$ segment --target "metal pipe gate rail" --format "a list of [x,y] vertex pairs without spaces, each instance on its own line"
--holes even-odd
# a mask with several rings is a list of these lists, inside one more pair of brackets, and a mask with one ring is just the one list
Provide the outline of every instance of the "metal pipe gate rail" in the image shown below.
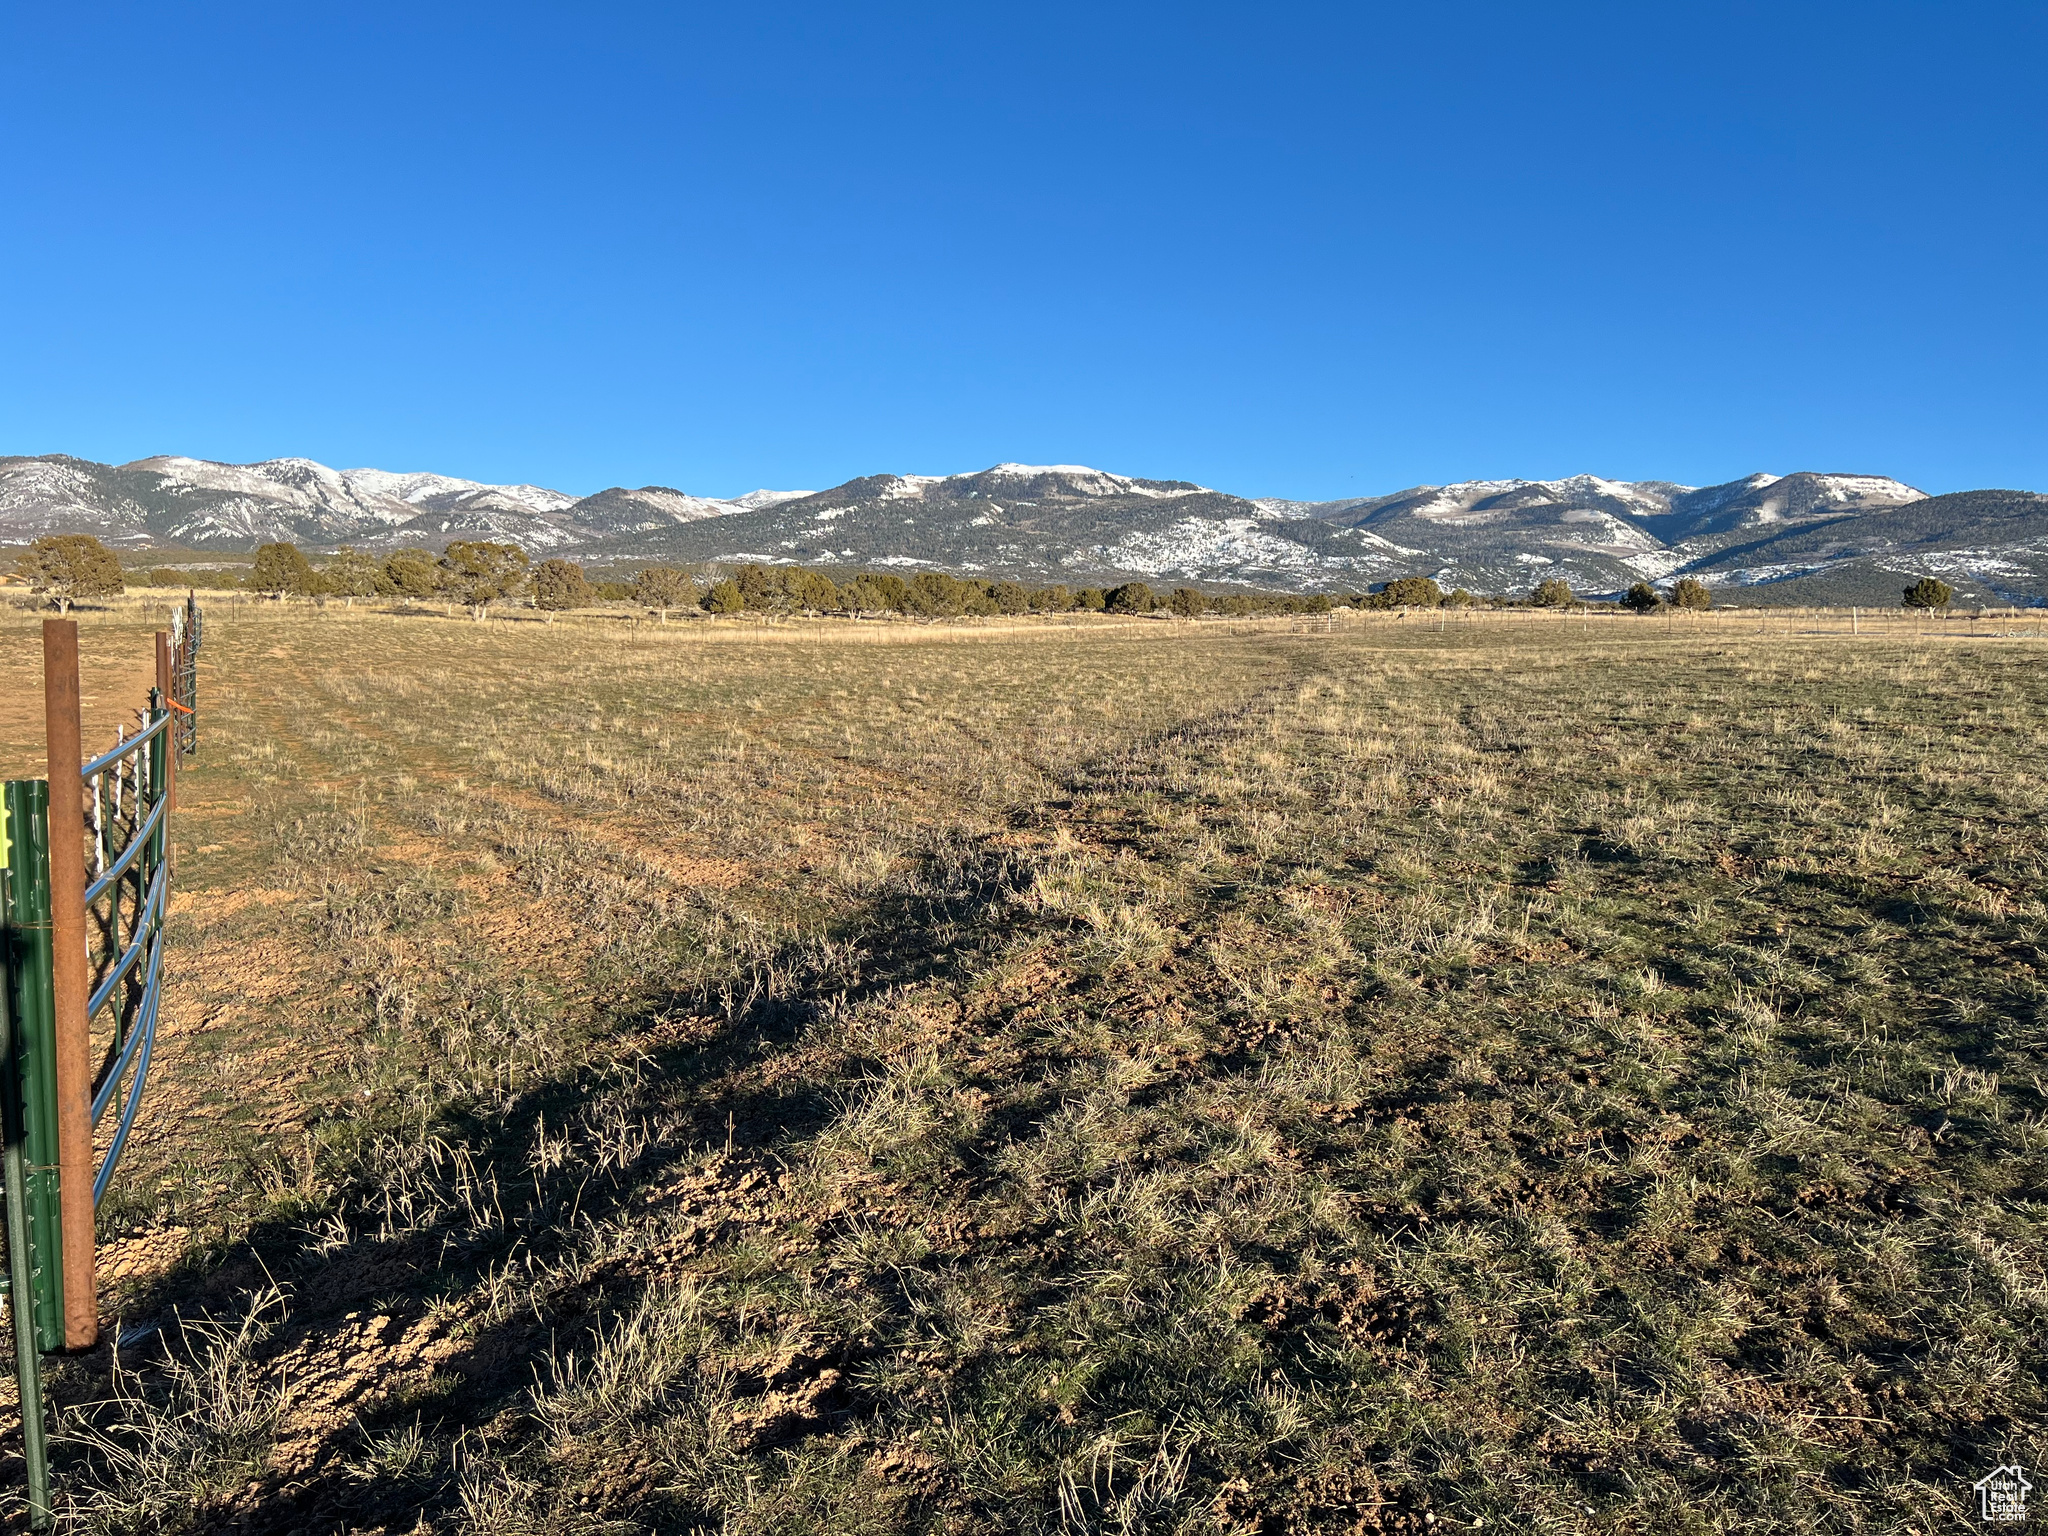
[[[69,619],[45,620],[43,635],[48,779],[7,781],[0,789],[0,1117],[7,1267],[3,1280],[14,1334],[32,1525],[48,1530],[53,1522],[39,1352],[90,1349],[99,1338],[94,1216],[131,1133],[149,1073],[163,986],[164,928],[171,874],[169,817],[175,805],[176,759],[196,749],[196,664],[200,631],[197,604],[189,598],[170,631],[156,635],[156,685],[132,733],[124,726],[113,748],[82,764],[77,625]],[[95,1167],[94,1132],[118,1101],[120,1112]]]

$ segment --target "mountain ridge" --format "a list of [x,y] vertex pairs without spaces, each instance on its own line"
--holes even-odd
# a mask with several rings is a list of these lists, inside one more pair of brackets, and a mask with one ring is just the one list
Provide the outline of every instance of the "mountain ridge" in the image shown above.
[[257,543],[286,539],[318,551],[350,544],[372,550],[482,538],[514,541],[536,556],[572,554],[591,563],[791,561],[828,567],[927,568],[1084,585],[1125,579],[1350,591],[1407,574],[1483,592],[1517,593],[1552,575],[1591,595],[1686,575],[1763,600],[1778,592],[1879,588],[1896,576],[1941,575],[1969,593],[2027,602],[2048,601],[2048,497],[2010,490],[1929,495],[1892,478],[1859,472],[1756,473],[1711,487],[1577,475],[1551,480],[1477,480],[1320,502],[1241,496],[1186,481],[1127,476],[1082,465],[1009,463],[948,475],[876,473],[821,490],[758,490],[733,498],[704,497],[668,486],[610,486],[583,498],[538,485],[481,483],[424,471],[338,470],[298,457],[240,465],[161,454],[115,466],[59,454],[0,458],[0,543],[21,543],[50,532],[93,532],[119,548],[243,552]]

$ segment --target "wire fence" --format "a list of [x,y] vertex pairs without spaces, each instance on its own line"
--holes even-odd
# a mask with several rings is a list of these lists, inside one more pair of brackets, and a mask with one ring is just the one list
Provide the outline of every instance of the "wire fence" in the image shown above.
[[[13,1326],[32,1526],[49,1530],[53,1521],[39,1353],[92,1347],[99,1329],[94,1217],[130,1139],[149,1078],[165,981],[165,922],[173,866],[169,828],[176,802],[176,761],[196,751],[200,610],[191,598],[156,639],[156,687],[109,749],[81,764],[77,626],[68,619],[46,620],[43,637],[48,779],[7,781],[0,789],[0,1122],[7,1258],[4,1289]],[[103,1155],[95,1155],[96,1132],[119,1105]]]
[[194,594],[189,594],[184,606],[173,610],[168,634],[171,653],[171,704],[177,719],[175,737],[179,757],[188,759],[197,749],[197,663],[203,628],[202,614]]

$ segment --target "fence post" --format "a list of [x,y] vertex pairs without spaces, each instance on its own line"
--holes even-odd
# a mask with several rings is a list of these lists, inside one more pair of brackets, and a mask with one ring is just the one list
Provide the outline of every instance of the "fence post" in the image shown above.
[[[147,745],[153,800],[166,801],[166,811],[139,862],[143,870],[141,886],[146,891],[154,880],[158,867],[170,861],[169,810],[173,804],[175,748],[173,737],[175,719],[168,694],[153,689],[148,700],[151,724],[160,718],[167,718],[166,727]],[[160,910],[153,926],[160,932],[164,915]]]
[[5,786],[10,834],[8,916],[13,1052],[10,1064],[17,1081],[27,1199],[24,1209],[32,1264],[29,1317],[36,1347],[45,1352],[62,1347],[61,1231],[57,1160],[53,1025],[50,1003],[51,958],[46,785],[40,781],[12,781]]
[[16,923],[18,898],[22,897],[20,870],[30,860],[15,858],[16,838],[25,838],[24,853],[34,853],[34,839],[25,839],[29,796],[21,792],[28,786],[10,782],[0,788],[0,1192],[4,1192],[10,1309],[32,1529],[48,1530],[52,1523],[43,1399],[40,1378],[38,1312],[48,1317],[55,1309],[39,1305],[39,1279],[34,1259],[25,1148],[25,1108],[18,1062],[20,1010],[16,1002],[29,949]]
[[[155,655],[157,690],[167,712],[175,716],[176,712],[170,705],[176,696],[170,638],[167,631],[157,631],[155,638]],[[165,755],[162,784],[169,811],[176,808],[176,755],[174,751]],[[164,733],[174,738],[179,726],[174,717]]]
[[49,862],[59,1177],[63,1239],[63,1294],[65,1347],[85,1350],[97,1341],[90,1046],[86,1010],[89,986],[84,888],[82,762],[77,624],[69,619],[44,621],[46,744],[48,767]]
[[180,640],[175,650],[176,682],[175,698],[185,707],[177,727],[180,757],[190,756],[196,751],[197,657],[201,641],[202,621],[194,592],[188,591]]

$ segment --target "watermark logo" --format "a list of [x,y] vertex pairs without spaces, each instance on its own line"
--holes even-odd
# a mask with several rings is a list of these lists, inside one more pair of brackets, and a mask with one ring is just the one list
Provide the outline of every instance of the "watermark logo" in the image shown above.
[[2027,1495],[2033,1486],[2018,1464],[2001,1465],[1972,1485],[1979,1498],[1981,1519],[1990,1524],[2020,1524],[2028,1518]]

